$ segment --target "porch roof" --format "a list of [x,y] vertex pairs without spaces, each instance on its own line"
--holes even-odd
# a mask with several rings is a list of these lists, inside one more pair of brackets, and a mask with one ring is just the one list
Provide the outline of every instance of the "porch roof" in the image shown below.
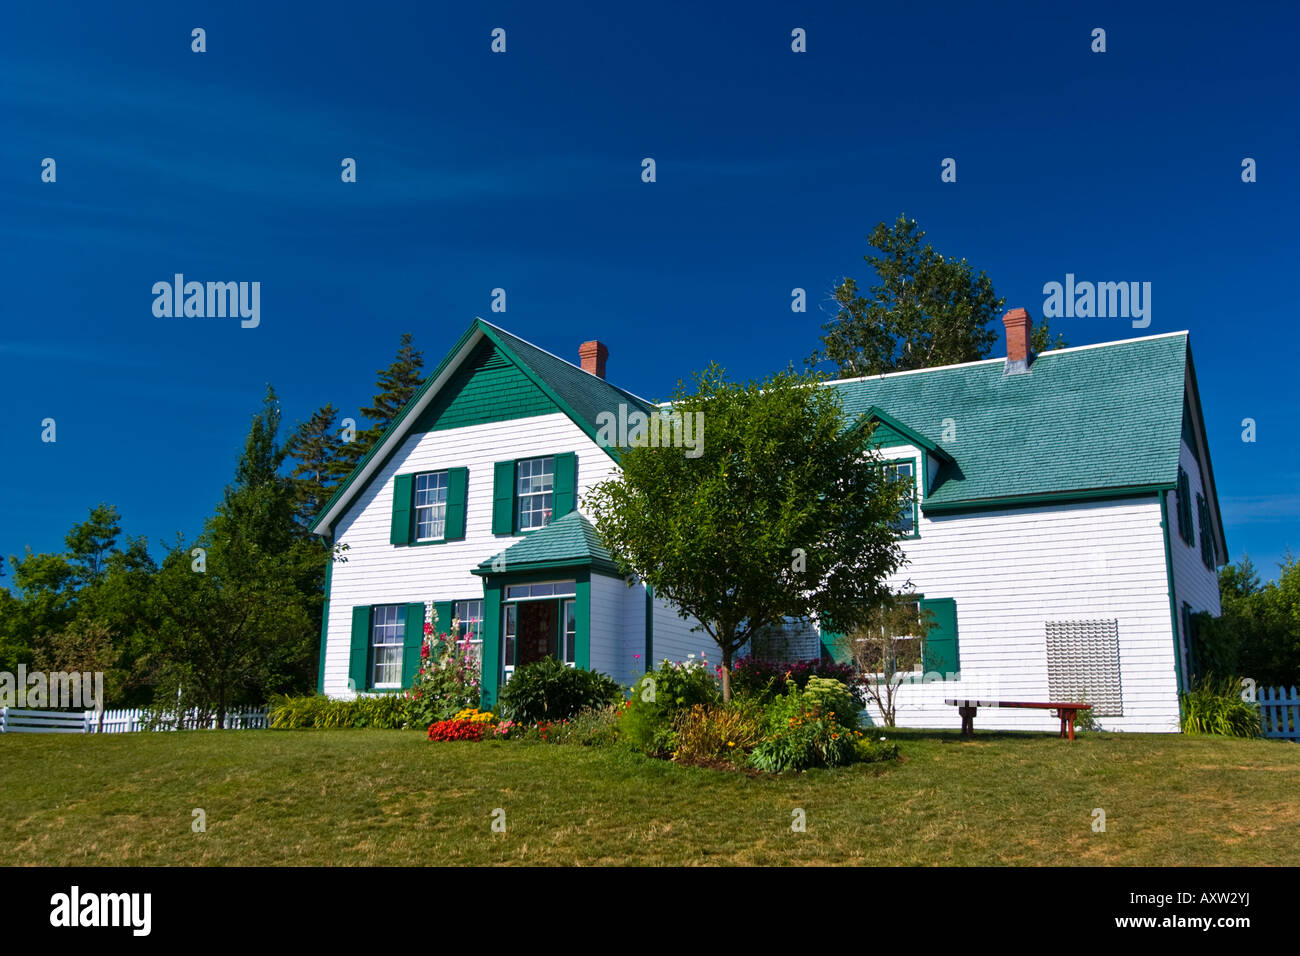
[[542,529],[529,535],[497,555],[482,562],[472,573],[482,576],[513,573],[541,568],[589,566],[614,575],[619,574],[609,552],[600,541],[591,523],[579,511],[573,511],[554,521]]

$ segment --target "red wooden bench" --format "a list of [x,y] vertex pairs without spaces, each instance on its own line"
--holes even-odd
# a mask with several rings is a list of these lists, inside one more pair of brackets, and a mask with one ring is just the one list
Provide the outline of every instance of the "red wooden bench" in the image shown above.
[[1055,702],[1029,702],[949,699],[944,703],[957,707],[962,720],[961,728],[962,736],[973,737],[974,733],[973,721],[978,707],[986,707],[1047,709],[1059,712],[1060,722],[1060,731],[1059,736],[1074,740],[1074,724],[1079,711],[1091,709],[1092,705],[1085,703]]

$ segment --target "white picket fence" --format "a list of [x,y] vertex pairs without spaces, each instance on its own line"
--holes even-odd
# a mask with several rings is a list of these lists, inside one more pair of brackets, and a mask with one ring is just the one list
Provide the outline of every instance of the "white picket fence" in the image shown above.
[[[126,733],[144,731],[147,712],[141,708],[104,710],[102,715],[96,711],[70,712],[43,710],[21,710],[14,708],[0,708],[0,733],[46,733],[50,732],[95,733]],[[268,725],[268,709],[264,707],[226,713],[226,729],[266,729]],[[217,723],[215,715],[201,721],[197,710],[191,710],[177,719],[176,715],[169,715],[163,724],[151,728],[155,730],[198,729],[216,729]]]

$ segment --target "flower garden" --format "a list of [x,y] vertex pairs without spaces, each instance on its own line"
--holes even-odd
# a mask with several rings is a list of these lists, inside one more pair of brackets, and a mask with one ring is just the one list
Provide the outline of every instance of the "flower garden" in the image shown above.
[[425,730],[430,742],[509,740],[523,743],[626,747],[655,758],[699,766],[776,773],[895,759],[897,746],[860,728],[860,704],[850,689],[851,671],[846,665],[816,660],[785,662],[738,661],[732,672],[733,700],[722,701],[719,667],[710,667],[707,660],[664,661],[627,688],[598,672],[569,667],[551,658],[520,667],[503,690],[493,711],[482,711],[479,666],[468,637],[456,641],[427,622],[419,671],[407,692],[343,701],[307,698],[277,700],[271,712],[271,727],[369,726]]

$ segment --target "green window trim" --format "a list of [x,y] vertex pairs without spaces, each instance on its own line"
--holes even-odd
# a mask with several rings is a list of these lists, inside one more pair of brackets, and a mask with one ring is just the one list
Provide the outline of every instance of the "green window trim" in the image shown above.
[[1202,562],[1208,570],[1214,570],[1216,562],[1215,547],[1210,531],[1210,512],[1208,501],[1199,493],[1196,498],[1199,527],[1199,542]]
[[[463,540],[465,536],[468,475],[468,469],[464,467],[438,468],[398,475],[393,478],[393,496],[390,529],[390,544],[397,546],[415,546],[438,545],[457,540]],[[417,514],[415,499],[416,480],[423,475],[447,474],[447,495],[445,504],[443,536],[419,541],[416,536]]]
[[912,530],[908,533],[900,532],[899,537],[903,540],[915,540],[920,538],[920,526],[919,522],[921,491],[921,477],[919,469],[923,466],[923,458],[919,459],[913,456],[884,459],[881,464],[886,468],[903,464],[911,464],[913,482],[911,495],[912,513]]
[[1179,535],[1186,545],[1191,546],[1195,543],[1195,527],[1193,523],[1191,494],[1189,478],[1185,470],[1180,467],[1178,473],[1177,495],[1178,499],[1178,527]]
[[918,603],[922,611],[929,610],[933,616],[933,626],[924,641],[922,651],[923,655],[922,668],[924,673],[938,672],[945,675],[952,674],[959,680],[960,670],[958,619],[955,598],[928,598],[920,597]]
[[577,455],[573,451],[551,454],[533,455],[494,463],[494,482],[492,524],[492,534],[502,536],[526,535],[541,530],[544,526],[523,530],[519,526],[518,468],[519,462],[553,458],[551,514],[548,524],[575,510],[577,502]]

